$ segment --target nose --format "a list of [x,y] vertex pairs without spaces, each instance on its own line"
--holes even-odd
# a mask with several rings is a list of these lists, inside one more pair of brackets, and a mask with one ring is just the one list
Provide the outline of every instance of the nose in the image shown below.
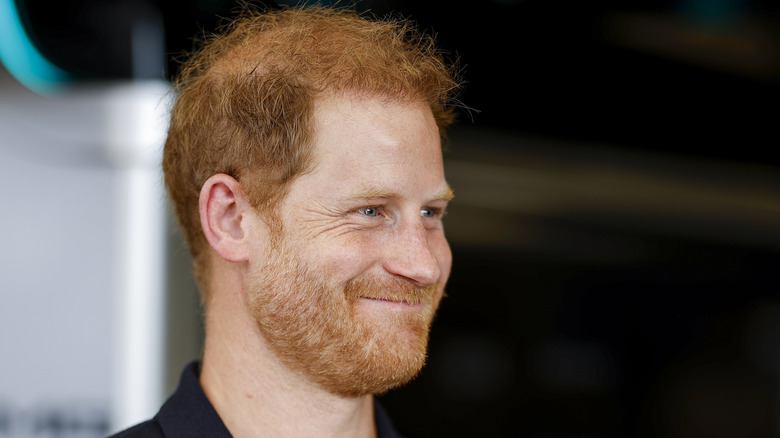
[[429,235],[422,223],[410,223],[398,228],[391,238],[391,242],[387,246],[388,252],[383,263],[384,269],[393,275],[403,277],[417,285],[423,287],[434,285],[439,281],[441,274],[439,262],[429,240],[435,238]]

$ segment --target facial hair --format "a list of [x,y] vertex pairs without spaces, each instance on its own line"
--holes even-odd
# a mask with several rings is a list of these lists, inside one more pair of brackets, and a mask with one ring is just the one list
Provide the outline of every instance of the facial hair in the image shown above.
[[[332,393],[349,397],[381,393],[407,382],[417,375],[425,361],[430,326],[441,296],[436,285],[428,287],[416,287],[407,281],[396,278],[378,279],[362,275],[340,286],[331,284],[326,273],[316,271],[307,266],[288,249],[278,247],[267,263],[249,276],[249,303],[261,334],[272,349],[289,368],[299,371],[316,384]],[[421,305],[420,308],[406,310],[375,308],[370,309],[360,308],[361,298],[383,299]]]

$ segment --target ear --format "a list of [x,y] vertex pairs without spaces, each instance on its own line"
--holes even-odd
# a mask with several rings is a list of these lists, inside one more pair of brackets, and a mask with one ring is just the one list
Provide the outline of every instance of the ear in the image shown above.
[[199,207],[200,219],[203,232],[209,244],[223,259],[233,262],[247,261],[249,254],[249,231],[250,221],[247,215],[254,212],[239,182],[229,175],[223,174],[215,174],[208,179],[201,188],[199,200]]

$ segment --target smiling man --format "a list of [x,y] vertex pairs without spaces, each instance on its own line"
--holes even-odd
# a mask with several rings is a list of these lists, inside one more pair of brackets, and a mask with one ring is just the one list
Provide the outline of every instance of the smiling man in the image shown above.
[[451,256],[441,221],[452,192],[444,179],[440,138],[452,118],[451,93],[459,86],[428,36],[417,33],[407,22],[370,20],[345,10],[306,7],[249,14],[232,24],[227,33],[211,40],[185,64],[179,81],[163,163],[166,184],[193,254],[195,272],[204,300],[206,336],[203,359],[185,369],[179,387],[154,418],[117,436],[312,437],[397,437],[387,416],[373,397],[412,379],[424,365],[429,329],[450,272]]

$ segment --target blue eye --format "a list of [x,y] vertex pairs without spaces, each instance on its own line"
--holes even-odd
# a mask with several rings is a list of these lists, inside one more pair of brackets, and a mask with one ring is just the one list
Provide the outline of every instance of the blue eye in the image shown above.
[[378,208],[376,207],[362,207],[357,210],[357,211],[366,216],[368,216],[372,217],[377,216],[378,212]]
[[426,217],[433,217],[435,216],[435,212],[434,209],[428,208],[424,208],[420,210],[420,212],[421,216]]

